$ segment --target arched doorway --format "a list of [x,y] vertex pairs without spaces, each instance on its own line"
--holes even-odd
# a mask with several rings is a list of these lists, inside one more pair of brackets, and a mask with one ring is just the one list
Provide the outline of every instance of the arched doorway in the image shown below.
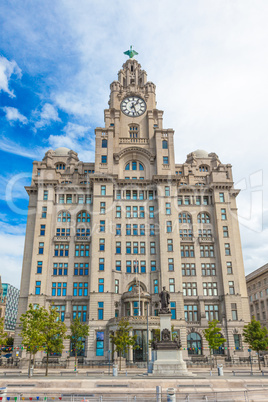
[[201,355],[202,353],[202,340],[201,336],[198,333],[194,332],[190,332],[187,337],[187,341],[188,355]]

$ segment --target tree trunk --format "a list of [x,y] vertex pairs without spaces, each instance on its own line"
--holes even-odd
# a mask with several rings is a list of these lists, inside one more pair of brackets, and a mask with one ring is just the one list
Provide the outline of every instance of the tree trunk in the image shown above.
[[257,353],[258,357],[258,362],[260,372],[261,370],[261,364],[260,359],[259,350]]
[[212,370],[212,352],[210,347],[210,360],[211,372]]
[[121,371],[121,350],[119,353],[119,371]]
[[46,371],[45,376],[48,376],[48,356],[49,358],[48,353],[47,351],[46,362]]
[[75,371],[77,371],[77,352],[75,348]]
[[31,361],[31,351],[30,353],[29,359],[28,370],[28,376],[30,379],[30,375]]

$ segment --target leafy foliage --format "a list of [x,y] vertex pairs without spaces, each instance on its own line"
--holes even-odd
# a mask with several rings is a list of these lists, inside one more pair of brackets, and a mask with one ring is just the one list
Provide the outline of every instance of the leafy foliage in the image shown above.
[[218,320],[213,320],[208,323],[209,325],[210,326],[203,331],[204,336],[207,341],[209,345],[210,352],[211,370],[212,368],[212,358],[213,350],[218,349],[225,341],[226,343],[226,339],[222,337],[221,333],[220,335],[221,328],[218,326],[219,322]]
[[258,356],[259,369],[261,370],[260,359],[259,353],[262,351],[267,350],[268,346],[268,331],[266,327],[261,327],[261,323],[258,321],[256,321],[254,317],[253,317],[250,323],[244,326],[243,333],[244,338],[245,342],[249,345],[251,349],[257,352]]
[[4,317],[0,318],[0,345],[5,345],[8,337],[8,335],[4,330]]
[[133,346],[133,349],[136,349],[140,347],[134,343],[136,343],[137,335],[132,336],[128,333],[133,329],[130,325],[128,320],[122,319],[118,322],[118,327],[114,334],[111,334],[110,337],[112,343],[115,347],[115,351],[119,354],[120,362],[119,370],[121,370],[121,357],[128,351],[130,346]]
[[89,326],[85,324],[83,324],[78,316],[76,316],[75,321],[74,319],[70,327],[71,333],[72,334],[67,336],[67,338],[71,340],[72,347],[74,348],[75,356],[75,367],[77,363],[77,353],[81,350],[83,349],[83,343],[80,338],[84,338],[89,335]]

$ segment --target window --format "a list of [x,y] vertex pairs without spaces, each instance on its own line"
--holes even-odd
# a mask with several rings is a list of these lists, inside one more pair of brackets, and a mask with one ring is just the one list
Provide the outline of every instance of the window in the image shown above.
[[116,269],[115,267],[116,271],[121,271],[121,262],[122,261],[118,260],[116,262]]
[[191,322],[198,321],[198,309],[197,305],[184,305],[184,313],[185,321],[189,321]]
[[192,222],[191,215],[187,213],[180,213],[179,216],[179,223],[189,223],[191,224]]
[[171,215],[171,204],[170,203],[166,203],[166,213],[167,215]]
[[[88,275],[89,271],[89,264],[87,263],[75,263],[74,266],[74,275],[77,276],[79,275],[80,276]],[[67,264],[66,264],[67,266],[69,265]],[[61,265],[60,263],[59,265]]]
[[72,204],[72,194],[67,194],[66,199],[66,203],[68,204]]
[[90,220],[90,214],[88,212],[84,211],[83,211],[77,214],[77,222],[88,222],[89,224]]
[[71,217],[70,213],[66,211],[63,211],[59,213],[58,216],[57,221],[60,222],[69,222],[71,221]]
[[204,205],[208,205],[209,203],[209,197],[208,196],[204,196],[203,199],[203,203]]
[[223,226],[223,237],[229,237],[228,230],[228,226]]
[[96,356],[104,356],[104,332],[96,332]]
[[164,140],[162,142],[162,147],[163,149],[167,149],[168,147],[168,141]]
[[76,244],[75,247],[75,257],[88,257],[89,255],[89,244]]
[[221,203],[224,203],[225,202],[224,193],[219,193],[219,198]]
[[116,242],[116,254],[121,254],[121,242]]
[[197,219],[198,217],[198,223],[204,223],[202,224],[210,223],[210,216],[206,213],[199,213]]
[[184,258],[189,258],[187,257],[193,258],[194,256],[194,246],[192,245],[181,245],[181,257]]
[[116,224],[116,236],[121,236],[121,224]]
[[64,204],[64,195],[59,195],[59,202],[60,204]]
[[106,195],[106,187],[107,186],[103,185],[101,187],[101,195],[104,196]]
[[200,165],[202,166],[199,166],[199,171],[202,172],[208,172],[208,167],[204,165]]
[[38,261],[37,264],[37,274],[42,274],[42,266],[43,262],[42,261]]
[[158,294],[158,279],[156,279],[153,281],[154,287],[154,294]]
[[173,252],[173,239],[167,239],[167,251],[169,252]]
[[234,283],[234,281],[229,281],[229,292],[231,295],[235,294]]
[[151,189],[149,192],[149,200],[153,200],[154,198],[154,193]]
[[206,296],[216,296],[218,295],[217,282],[203,282],[203,295]]
[[[62,275],[66,276],[68,273],[68,263],[54,263],[53,266],[53,276],[58,276],[56,275],[62,276]],[[87,263],[86,265],[88,265]]]
[[42,207],[42,213],[41,217],[44,218],[48,217],[47,216],[47,207]]
[[73,308],[73,319],[74,321],[77,316],[82,322],[86,322],[87,318],[87,306],[85,305],[74,305]]
[[205,310],[206,318],[208,321],[219,320],[219,306],[215,304],[216,305],[205,305]]
[[35,291],[35,295],[40,295],[41,285],[41,281],[36,281]]
[[131,242],[126,242],[126,254],[131,254]]
[[67,229],[63,228],[56,228],[56,236],[59,237],[67,237],[65,236],[69,237],[70,235],[70,230],[68,227]]
[[155,207],[151,206],[149,208],[149,218],[154,218],[154,208]]
[[99,271],[104,271],[104,258],[99,258]]
[[67,283],[57,282],[53,282],[52,285],[52,296],[66,296],[67,287]]
[[163,163],[164,165],[168,165],[169,161],[167,156],[164,156],[163,159]]
[[102,148],[107,148],[107,139],[103,139],[102,142]]
[[227,262],[227,274],[232,274],[233,273],[232,268],[232,262]]
[[166,231],[167,233],[171,233],[172,231],[172,221],[167,221],[166,224]]
[[73,282],[73,296],[88,296],[88,283],[84,282],[78,282],[80,283],[75,282],[74,284]]
[[144,191],[139,191],[139,198],[140,200],[144,200]]
[[151,242],[150,245],[150,254],[156,254],[155,242]]
[[121,199],[121,192],[122,191],[118,190],[116,192],[116,199],[119,200]]
[[40,225],[40,236],[45,236],[45,229],[46,225]]
[[86,195],[85,198],[85,202],[86,204],[90,204],[91,202],[91,195]]
[[63,305],[57,305],[59,306],[55,306],[55,308],[59,315],[60,320],[63,322],[64,322],[65,316],[65,306]]
[[186,205],[190,205],[190,197],[189,196],[185,196],[184,199],[184,204]]
[[140,254],[145,254],[145,242],[140,242]]
[[156,261],[152,260],[151,263],[151,272],[157,271],[156,270]]
[[138,234],[138,225],[137,224],[133,224],[133,236],[137,236]]
[[165,196],[170,196],[170,188],[171,187],[167,186],[165,188]]
[[116,216],[117,218],[121,218],[121,206],[116,206]]
[[44,190],[43,193],[43,200],[48,200],[48,190]]
[[195,282],[184,282],[183,285],[183,295],[186,296],[196,296],[197,294],[197,283]]
[[144,210],[144,206],[140,206],[139,209],[139,216],[140,218],[144,218],[145,215]]
[[118,294],[119,292],[119,280],[117,279],[115,279],[115,293]]
[[98,302],[98,320],[103,320],[104,312],[104,302]]
[[232,319],[233,321],[237,321],[238,320],[237,309],[237,304],[235,303],[231,303]]
[[174,278],[170,278],[169,281],[169,291],[170,293],[174,293],[175,291],[175,280]]
[[203,264],[205,263],[201,264],[202,272],[202,276],[215,276],[216,274],[215,264]]
[[140,261],[140,272],[142,273],[146,273],[146,261]]
[[[89,237],[90,235],[90,230],[89,228],[85,229],[86,228],[77,228],[76,232],[76,236],[79,238],[85,237]],[[70,236],[70,229],[67,229],[66,234],[68,236]],[[83,239],[86,240],[88,239]]]
[[241,335],[239,334],[234,334],[234,339],[235,349],[238,350],[241,348]]
[[101,158],[101,163],[106,164],[107,162],[107,155],[102,155]]
[[183,239],[191,238],[193,237],[192,230],[190,229],[180,229],[180,238],[185,238]]
[[131,261],[126,261],[126,273],[131,273]]
[[99,278],[98,283],[98,291],[99,293],[103,293],[104,291],[104,280],[103,278]]
[[176,317],[176,302],[170,302],[171,320],[172,319],[174,319],[175,321]]
[[168,261],[168,270],[170,271],[174,271],[174,259],[173,258],[169,258]]
[[230,244],[229,243],[225,243],[225,255],[229,256],[230,254],[231,256],[230,248]]
[[226,209],[221,209],[221,220],[227,220]]
[[43,242],[39,242],[38,254],[43,255],[44,253],[44,243]]
[[146,225],[142,224],[140,226],[140,236],[144,236],[145,234],[145,226]]
[[214,257],[214,246],[212,245],[201,245],[200,248],[200,257],[204,258],[205,257]]
[[99,251],[105,251],[105,239],[99,239]]
[[196,271],[195,264],[191,264],[187,263],[188,264],[182,264],[182,276],[196,276]]
[[102,220],[100,222],[100,227],[99,232],[105,232],[105,222],[106,221]]
[[100,214],[105,214],[106,210],[106,203],[105,202],[101,202],[100,205]]
[[84,195],[78,195],[78,204],[83,204],[84,202]]

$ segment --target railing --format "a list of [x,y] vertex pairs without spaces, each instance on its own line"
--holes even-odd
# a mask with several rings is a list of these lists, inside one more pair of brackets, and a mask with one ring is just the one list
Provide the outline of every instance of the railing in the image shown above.
[[127,144],[132,143],[146,145],[150,142],[149,141],[147,138],[130,138],[126,137],[128,138],[120,138],[119,141],[120,144]]

